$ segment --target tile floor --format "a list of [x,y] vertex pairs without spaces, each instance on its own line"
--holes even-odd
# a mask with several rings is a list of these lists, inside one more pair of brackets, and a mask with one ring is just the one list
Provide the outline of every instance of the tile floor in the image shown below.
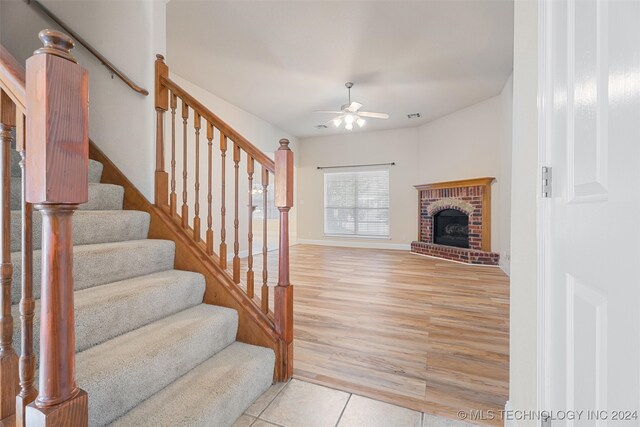
[[232,427],[363,427],[472,427],[472,425],[464,422],[426,414],[353,394],[295,379],[288,383],[274,385],[257,400],[236,422]]

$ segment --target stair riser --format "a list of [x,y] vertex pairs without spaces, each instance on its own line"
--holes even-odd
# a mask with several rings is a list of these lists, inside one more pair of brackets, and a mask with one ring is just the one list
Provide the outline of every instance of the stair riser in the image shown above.
[[[88,202],[80,205],[79,210],[121,210],[123,206],[124,189],[119,186],[107,184],[102,184],[90,183],[88,189]],[[14,178],[11,181],[11,210],[21,210],[21,180]]]
[[[178,272],[174,274],[158,274],[138,279],[133,279],[75,292],[75,336],[76,352],[80,352],[93,346],[171,315],[202,303],[205,285],[203,276],[195,273]],[[14,317],[14,349],[21,349],[21,329],[18,305],[14,305],[11,310]],[[34,321],[34,352],[39,357],[40,327],[40,302],[37,300]]]
[[[233,342],[237,332],[237,313],[227,309],[223,316],[208,314],[222,309],[218,307],[201,305],[117,338],[78,354],[76,360],[78,385],[89,393],[89,426],[104,426],[118,418]],[[153,333],[159,326],[163,329],[157,337]]]
[[[74,289],[79,290],[153,273],[172,269],[174,263],[175,245],[172,241],[150,240],[79,246],[74,247],[73,260],[73,267]],[[22,270],[20,253],[12,253],[13,272],[12,281],[12,304],[16,304],[20,297],[21,276]],[[40,298],[41,264],[41,250],[36,250],[33,255],[33,288],[35,298]]]
[[[73,239],[74,245],[81,245],[145,239],[148,233],[150,218],[148,213],[136,211],[92,211],[90,212],[75,212],[73,219]],[[11,211],[11,218],[12,231],[11,236],[11,252],[21,251],[21,211]],[[41,249],[41,234],[42,222],[40,212],[35,211],[33,217],[33,250]]]

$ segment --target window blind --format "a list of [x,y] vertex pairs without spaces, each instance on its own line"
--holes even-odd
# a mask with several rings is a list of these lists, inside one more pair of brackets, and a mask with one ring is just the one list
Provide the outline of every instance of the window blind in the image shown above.
[[387,168],[382,170],[342,172],[324,172],[324,234],[329,235],[344,235],[374,237],[389,237],[389,172]]

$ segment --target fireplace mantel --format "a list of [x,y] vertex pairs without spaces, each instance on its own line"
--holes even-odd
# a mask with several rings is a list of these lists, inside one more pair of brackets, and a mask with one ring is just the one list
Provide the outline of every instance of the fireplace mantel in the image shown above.
[[[491,251],[491,184],[496,180],[493,176],[480,178],[416,185],[419,197],[419,234],[418,241],[412,243],[412,252],[475,264],[497,265],[499,256]],[[434,216],[445,209],[452,209],[465,213],[468,217],[468,233],[469,247],[462,248],[434,243]]]

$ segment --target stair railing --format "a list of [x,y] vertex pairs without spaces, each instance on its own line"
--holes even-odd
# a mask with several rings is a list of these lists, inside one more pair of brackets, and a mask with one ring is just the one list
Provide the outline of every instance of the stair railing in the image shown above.
[[[293,154],[286,139],[282,139],[273,160],[222,120],[169,77],[169,69],[161,55],[157,55],[155,64],[156,154],[155,183],[155,205],[175,221],[192,240],[230,281],[244,292],[252,309],[267,317],[279,340],[276,352],[277,363],[276,376],[279,380],[288,380],[293,374],[293,290],[289,277],[289,212],[293,204]],[[279,218],[278,255],[278,279],[275,287],[269,285],[268,221],[270,215]],[[256,280],[254,233],[254,223],[261,220],[258,229],[262,235],[260,277]],[[201,180],[205,185],[206,222],[203,230],[201,214]],[[246,256],[241,256],[240,224],[246,226]],[[170,115],[169,145],[165,147],[165,127],[164,114],[169,111]],[[219,238],[214,230],[214,207],[219,205]],[[227,222],[234,228],[230,239],[227,233]],[[241,196],[240,186],[247,188],[246,196]],[[246,201],[247,205],[245,213],[240,204]],[[274,287],[272,305],[269,290]],[[232,196],[230,207],[228,198],[230,188]],[[244,170],[241,177],[241,163],[245,164]],[[165,156],[170,158],[166,169]],[[256,292],[256,286],[260,286],[260,292]]]
[[[27,60],[26,72],[4,47],[0,46],[0,179],[2,198],[0,213],[1,271],[0,316],[0,418],[2,425],[33,426],[69,425],[82,427],[88,425],[88,397],[75,383],[75,337],[72,262],[73,254],[71,217],[78,204],[86,202],[88,197],[88,85],[87,72],[77,64],[70,52],[74,43],[69,37],[56,31],[44,30],[39,35],[44,45]],[[21,156],[21,252],[21,354],[19,360],[13,346],[13,320],[11,315],[12,283],[10,203],[11,149],[14,132],[16,136],[16,148]],[[39,393],[35,386],[36,360],[33,349],[33,323],[35,303],[33,292],[32,206],[42,213],[42,240]]]

